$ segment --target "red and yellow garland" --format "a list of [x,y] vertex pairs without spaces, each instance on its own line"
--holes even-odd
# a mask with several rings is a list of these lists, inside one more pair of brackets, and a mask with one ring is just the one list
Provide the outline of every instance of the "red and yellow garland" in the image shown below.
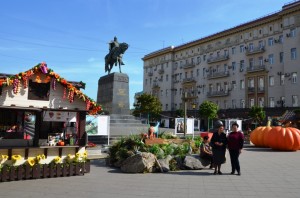
[[[47,65],[44,61],[31,69],[25,72],[20,73],[10,77],[8,77],[5,79],[0,79],[0,87],[13,85],[13,90],[14,94],[15,94],[19,93],[21,86],[21,81],[24,89],[28,88],[28,80],[32,75],[36,74],[41,74],[41,73],[46,75],[46,77],[45,81],[47,82],[51,82],[51,86],[53,90],[56,90],[56,83],[58,82],[64,86],[64,89],[63,98],[68,98],[71,104],[74,100],[75,95],[76,96],[80,99],[86,102],[86,110],[88,110],[90,115],[91,114],[97,114],[100,110],[101,112],[101,106],[84,94],[78,89],[66,80],[62,78],[57,74],[47,67]],[[40,77],[41,76],[37,75],[36,78],[37,81],[41,82]],[[68,90],[68,94],[67,96],[67,92]]]

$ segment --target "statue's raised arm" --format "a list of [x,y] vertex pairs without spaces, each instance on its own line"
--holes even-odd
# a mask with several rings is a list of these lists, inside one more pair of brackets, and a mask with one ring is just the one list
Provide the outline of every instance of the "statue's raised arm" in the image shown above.
[[119,43],[116,36],[115,36],[113,41],[109,42],[109,52],[105,57],[105,72],[109,72],[107,73],[110,74],[110,72],[113,67],[113,65],[117,66],[119,63],[119,70],[121,74],[121,65],[125,65],[122,60],[122,57],[125,52],[128,48],[128,44],[126,43]]

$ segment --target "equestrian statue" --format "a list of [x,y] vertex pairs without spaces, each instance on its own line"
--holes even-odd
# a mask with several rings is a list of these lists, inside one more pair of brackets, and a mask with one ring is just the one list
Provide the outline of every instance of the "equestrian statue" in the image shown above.
[[125,65],[122,60],[122,57],[126,50],[128,49],[129,45],[126,43],[119,43],[116,36],[115,38],[114,36],[114,40],[109,43],[109,52],[105,57],[105,72],[108,72],[108,75],[115,64],[115,66],[119,65],[119,70],[121,74],[121,65]]

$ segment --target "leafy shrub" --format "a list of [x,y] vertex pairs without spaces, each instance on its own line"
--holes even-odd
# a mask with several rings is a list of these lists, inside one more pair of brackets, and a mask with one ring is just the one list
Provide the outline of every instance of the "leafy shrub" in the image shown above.
[[165,154],[165,156],[169,155],[173,155],[174,153],[174,144],[168,144],[164,145],[161,147],[163,150]]
[[177,162],[175,158],[174,158],[172,159],[171,159],[169,163],[169,167],[171,171],[177,171],[178,169]]
[[118,161],[123,160],[132,155],[138,151],[147,151],[147,147],[146,146],[142,141],[142,137],[139,135],[129,135],[131,136],[123,137],[118,141],[113,144],[109,149],[109,153],[110,163],[112,163],[112,164]]
[[174,155],[177,156],[183,157],[188,153],[189,149],[189,144],[185,143],[180,145],[179,144],[176,148],[175,146]]
[[177,139],[177,136],[175,136],[170,132],[162,131],[164,132],[162,132],[158,134],[158,138],[167,139]]
[[158,151],[159,153],[160,148],[158,144],[152,144],[154,145],[150,146],[148,150],[150,150],[148,151],[155,155],[157,155]]
[[196,137],[195,136],[194,141],[195,147],[199,148],[203,140],[200,136]]

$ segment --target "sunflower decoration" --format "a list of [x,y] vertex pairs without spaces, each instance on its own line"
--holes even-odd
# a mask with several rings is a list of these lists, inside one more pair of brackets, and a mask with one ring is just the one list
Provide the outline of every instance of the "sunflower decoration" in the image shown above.
[[57,164],[61,163],[61,158],[58,156],[54,158],[53,161],[56,165]]
[[88,154],[86,150],[85,150],[83,154],[82,155],[84,161],[88,160],[87,159],[87,156]]
[[0,158],[1,156],[0,163],[1,164],[8,160],[8,155],[1,155]]
[[22,159],[21,155],[12,155],[12,161],[14,165],[17,161],[18,161]]
[[72,163],[74,158],[75,158],[75,156],[70,154],[68,154],[66,158],[66,162],[68,163]]
[[77,162],[82,162],[83,160],[83,159],[80,153],[78,151],[75,155],[74,161]]
[[46,159],[44,158],[46,158],[44,154],[40,154],[42,155],[37,155],[35,159],[36,163],[41,164],[41,161],[44,160]]
[[36,162],[35,159],[36,158],[31,157],[29,158],[28,158],[27,162],[30,166],[34,166]]

